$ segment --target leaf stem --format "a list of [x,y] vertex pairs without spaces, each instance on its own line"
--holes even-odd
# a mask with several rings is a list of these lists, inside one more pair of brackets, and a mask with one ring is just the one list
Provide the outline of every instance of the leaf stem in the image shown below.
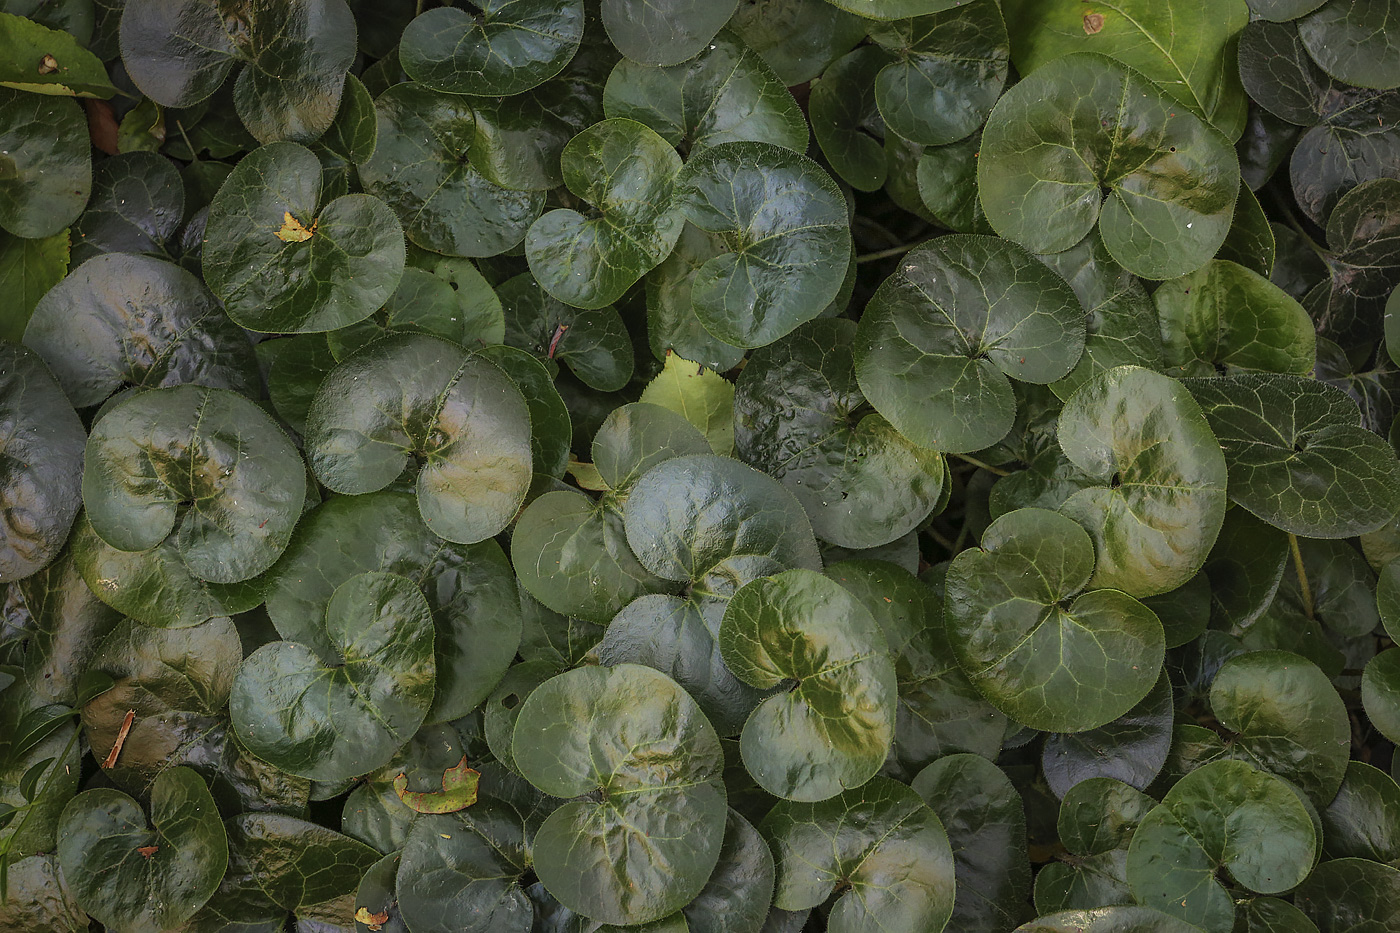
[[1289,532],[1288,538],[1305,614],[1308,620],[1314,620],[1315,616],[1313,597],[1307,577],[1297,537]]
[[986,463],[978,459],[965,454],[955,453],[951,455],[974,466],[999,476],[1007,476],[1011,475],[1011,471],[1004,470]]
[[861,264],[901,256],[926,242],[926,239],[913,242],[905,243],[894,247],[856,256],[856,263]]

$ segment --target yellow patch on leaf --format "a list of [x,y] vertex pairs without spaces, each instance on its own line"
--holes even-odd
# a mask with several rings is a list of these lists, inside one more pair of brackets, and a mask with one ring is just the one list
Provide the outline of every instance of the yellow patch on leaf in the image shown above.
[[311,228],[307,228],[288,212],[284,212],[284,219],[282,227],[276,232],[276,236],[284,242],[303,242],[313,236],[316,225],[314,221]]

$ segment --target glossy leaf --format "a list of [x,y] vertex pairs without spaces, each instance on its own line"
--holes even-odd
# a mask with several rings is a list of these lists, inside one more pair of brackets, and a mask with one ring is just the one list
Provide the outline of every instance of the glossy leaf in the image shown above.
[[1139,790],[1145,790],[1165,764],[1170,748],[1174,712],[1170,679],[1163,675],[1146,696],[1124,715],[1096,729],[1070,734],[1059,733],[1048,736],[1042,754],[1043,773],[1052,791],[1063,797],[1080,782],[1098,778],[1113,778]]
[[1300,887],[1296,896],[1299,906],[1323,933],[1332,933],[1371,926],[1382,930],[1400,923],[1400,913],[1396,907],[1400,902],[1400,869],[1362,859],[1336,859],[1319,866]]
[[532,353],[553,368],[552,359],[564,364],[589,387],[606,392],[620,390],[631,380],[635,364],[632,344],[626,326],[616,310],[608,305],[588,312],[571,307],[544,291],[528,272],[501,283],[498,291],[504,307],[507,343]]
[[77,264],[105,252],[141,253],[168,259],[167,243],[173,238],[183,218],[185,199],[183,183],[171,160],[149,152],[128,152],[101,161],[94,169],[92,194],[82,215],[75,225],[73,258]]
[[474,14],[450,7],[429,10],[415,18],[404,31],[399,48],[399,62],[410,78],[438,91],[481,96],[509,96],[529,90],[560,73],[576,52],[584,34],[584,0],[568,0],[563,4],[549,0],[485,0]]
[[1386,26],[1398,10],[1393,0],[1381,0],[1377,4],[1361,6],[1332,0],[1299,21],[1299,33],[1309,52],[1328,73],[1346,82],[1364,87],[1389,88],[1400,86],[1400,69],[1395,60],[1397,46],[1386,33]]
[[709,43],[734,12],[739,0],[602,0],[602,16],[610,39],[624,55],[636,61],[659,65],[672,65],[690,59]]
[[1322,845],[1325,853],[1332,858],[1359,857],[1378,862],[1391,862],[1400,857],[1400,786],[1385,772],[1358,761],[1350,761],[1337,795],[1320,814],[1323,825]]
[[[1072,246],[1096,226],[1110,255],[1133,274],[1162,280],[1196,270],[1212,257],[1226,237],[1231,223],[1239,176],[1238,161],[1224,137],[1140,75],[1101,56],[1075,52],[1042,66],[1003,95],[987,121],[978,166],[978,186],[987,218],[997,232],[1036,252],[1056,252]],[[1066,149],[1078,158],[1063,159]]]
[[1198,933],[1200,928],[1170,915],[1146,907],[1134,906],[1109,906],[1086,910],[1072,910],[1045,916],[1017,928],[1016,933]]
[[91,191],[92,171],[89,140],[82,108],[73,100],[0,88],[0,227],[14,236],[29,238],[54,236],[79,217]]

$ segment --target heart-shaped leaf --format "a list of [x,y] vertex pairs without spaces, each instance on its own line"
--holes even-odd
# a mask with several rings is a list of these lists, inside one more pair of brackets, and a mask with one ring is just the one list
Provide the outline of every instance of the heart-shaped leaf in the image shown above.
[[938,453],[912,445],[880,415],[869,412],[853,371],[853,348],[856,324],[840,318],[805,323],[786,340],[755,352],[739,378],[735,396],[735,440],[738,456],[784,483],[803,504],[819,537],[845,547],[862,548],[886,544],[915,529],[938,503],[945,483],[943,462]]
[[530,90],[558,74],[576,54],[584,33],[584,0],[482,0],[475,14],[450,7],[429,10],[415,18],[404,31],[399,46],[399,62],[411,79],[439,91],[480,96],[510,96]]
[[171,161],[155,153],[138,151],[123,153],[103,160],[95,166],[91,196],[83,213],[74,226],[74,266],[97,255],[109,252],[140,253],[169,259],[167,247],[179,228],[184,215],[185,191],[180,175]]
[[1142,76],[1103,56],[1079,52],[1050,61],[1003,95],[986,123],[978,166],[978,187],[987,218],[997,232],[1037,252],[1057,252],[1075,244],[1097,225],[1109,254],[1129,271],[1147,278],[1166,279],[1194,271],[1212,257],[1229,232],[1239,180],[1238,161],[1227,139]]
[[0,482],[0,584],[18,580],[39,571],[58,556],[81,504],[82,457],[86,439],[82,424],[42,359],[27,348],[0,342],[0,418],[5,422],[4,467]]
[[694,701],[671,679],[647,667],[625,663],[613,668],[585,667],[559,675],[540,686],[523,704],[513,743],[514,759],[523,776],[544,793],[572,800],[553,811],[541,826],[534,841],[535,870],[546,889],[568,908],[603,923],[642,924],[673,913],[699,894],[719,859],[726,821],[725,789],[720,779],[722,756],[718,737]]
[[79,217],[88,199],[92,183],[91,147],[82,108],[73,100],[0,88],[0,227],[17,237],[34,238],[56,235]]
[[629,119],[648,125],[670,143],[693,155],[709,145],[741,141],[767,142],[801,152],[807,148],[808,131],[796,101],[760,57],[729,31],[720,33],[690,61],[667,67],[643,64],[624,59],[611,71],[602,101],[608,117]]
[[1363,859],[1335,859],[1320,865],[1299,888],[1296,898],[1302,910],[1318,929],[1330,933],[1374,924],[1380,928],[1400,922],[1396,906],[1400,901],[1400,869]]
[[237,735],[250,752],[287,772],[318,781],[338,781],[381,768],[420,726],[434,699],[433,619],[427,602],[414,581],[393,574],[365,573],[350,578],[336,589],[326,608],[324,638],[335,653],[329,657],[308,646],[291,641],[261,646],[244,661],[234,681],[229,708]]
[[625,56],[639,62],[661,65],[673,65],[690,59],[711,41],[735,11],[739,0],[602,0],[602,16],[609,38]]
[[284,557],[267,576],[267,611],[278,633],[285,639],[311,646],[324,658],[331,658],[335,648],[325,637],[322,623],[335,590],[358,573],[375,572],[398,574],[415,581],[426,597],[434,618],[437,692],[428,721],[439,722],[463,717],[489,695],[513,659],[520,642],[520,601],[509,562],[493,540],[470,546],[450,543],[432,533],[423,522],[415,498],[407,492],[384,491],[360,496],[335,497],[308,515],[301,523]]
[[1126,873],[1127,848],[1139,823],[1157,804],[1155,800],[1127,785],[1107,777],[1085,779],[1070,788],[1061,802],[1057,822],[1058,837],[1075,859],[1053,862],[1043,867],[1036,876],[1034,898],[1036,909],[1042,913],[1066,910],[1091,910],[1102,905],[1128,905],[1134,903]]
[[1386,441],[1360,426],[1360,413],[1342,391],[1300,376],[1241,375],[1223,379],[1190,380],[1190,385],[1223,449],[1229,471],[1228,490],[1231,500],[1285,532],[1317,538],[1345,538],[1376,530],[1389,521],[1400,508],[1400,465]]
[[744,726],[740,746],[746,768],[762,788],[779,797],[803,801],[824,800],[865,783],[881,768],[893,741],[896,694],[895,672],[883,632],[863,604],[841,585],[810,570],[794,569],[743,585],[728,602],[718,637],[724,662],[739,679],[762,690],[782,689],[759,704]]
[[571,193],[594,209],[591,217],[567,207],[548,212],[531,226],[525,245],[531,272],[544,290],[561,301],[579,308],[596,309],[613,303],[643,275],[667,257],[680,234],[683,219],[673,206],[673,185],[682,163],[675,150],[649,127],[631,120],[607,119],[579,133],[565,147],[561,156],[564,181]]
[[1010,53],[1005,25],[997,5],[989,0],[978,0],[945,12],[873,25],[869,38],[892,53],[895,59],[881,69],[874,83],[875,98],[886,127],[905,139],[921,145],[940,146],[963,139],[980,127],[999,97],[1008,74]]
[[1384,0],[1359,6],[1337,0],[1332,0],[1299,21],[1299,33],[1310,54],[1326,72],[1347,83],[1370,88],[1392,88],[1400,86],[1400,65],[1395,60],[1400,48],[1386,30],[1387,25],[1400,11],[1394,0]]
[[320,136],[334,122],[347,74],[356,53],[356,23],[346,0],[295,0],[285,3],[228,7],[206,0],[134,0],[124,5],[120,33],[121,55],[129,77],[145,95],[164,107],[187,108],[212,96],[238,61],[247,62],[234,83],[234,103],[245,127],[262,142],[284,139],[308,142]]
[[90,259],[40,299],[25,333],[25,343],[46,359],[75,407],[97,406],[119,388],[130,386],[155,388],[189,383],[257,395],[260,381],[255,356],[245,333],[225,315],[219,303],[198,278],[175,264],[146,256],[110,253]]
[[378,142],[373,156],[358,167],[366,190],[385,201],[402,222],[407,238],[420,247],[453,256],[494,256],[518,245],[544,206],[543,192],[508,190],[492,182],[465,159],[476,141],[477,123],[470,102],[461,96],[439,92],[416,83],[396,84],[375,99],[378,116]]
[[542,289],[531,274],[525,273],[501,283],[498,292],[504,307],[507,343],[532,353],[552,367],[548,361],[557,360],[568,366],[571,372],[592,389],[606,392],[617,391],[625,387],[632,377],[635,363],[632,343],[622,318],[610,305],[587,312],[567,305]]
[[832,933],[940,933],[954,910],[955,868],[947,834],[937,815],[909,787],[879,776],[862,787],[818,803],[780,801],[758,827],[773,849],[777,870],[775,905],[782,910],[797,911],[815,907],[836,893],[827,928]]
[[115,933],[156,933],[176,927],[191,917],[212,896],[228,864],[228,841],[215,804],[203,780],[192,769],[176,768],[162,774],[152,787],[149,825],[140,805],[127,795],[109,788],[92,789],[74,798],[63,811],[57,856],[79,905]]
[[1072,289],[1052,271],[1013,243],[991,237],[945,236],[906,255],[897,272],[880,286],[860,322],[856,337],[855,367],[860,386],[873,406],[910,440],[922,446],[957,452],[984,449],[1002,438],[1012,427],[1016,407],[1010,379],[1043,384],[1065,377],[1083,353],[1085,334],[1084,312]]
[[513,519],[528,489],[532,475],[529,410],[516,385],[494,364],[464,352],[458,345],[424,335],[401,335],[378,341],[347,359],[323,381],[308,415],[305,441],[310,463],[318,478],[336,492],[357,495],[385,488],[401,474],[411,457],[420,464],[416,484],[420,512],[432,532],[450,541],[469,545],[496,535]]
[[1131,596],[1112,588],[1084,591],[1094,578],[1094,554],[1091,540],[1080,526],[1064,516],[1041,509],[1023,509],[1003,515],[982,534],[981,548],[961,552],[949,567],[944,617],[953,650],[967,675],[992,704],[1013,719],[1037,729],[1074,733],[1102,726],[1127,712],[1149,692],[1161,668],[1165,640],[1157,616]]
[[888,168],[882,141],[885,134],[885,126],[876,101],[876,79],[883,69],[891,65],[892,55],[878,45],[862,45],[829,65],[812,86],[808,112],[816,140],[831,167],[849,185],[862,191],[876,191],[884,185]]
[[1390,862],[1400,857],[1400,788],[1389,774],[1362,762],[1350,761],[1342,784],[1336,797],[1320,814],[1323,825],[1322,845],[1325,852],[1331,858],[1364,858],[1379,862]]
[[1313,864],[1318,844],[1312,820],[1296,793],[1283,780],[1238,761],[1219,761],[1196,770],[1177,783],[1139,825],[1128,850],[1128,879],[1137,900],[1215,933],[1228,933],[1233,929],[1234,905],[1231,895],[1215,879],[1216,872],[1225,868],[1233,881],[1249,890],[1268,895],[1287,891],[1306,878]]
[[213,583],[233,583],[253,577],[272,565],[286,546],[301,511],[305,494],[305,472],[299,455],[281,429],[251,401],[227,391],[186,385],[137,393],[114,405],[94,427],[84,456],[83,498],[92,527],[103,540],[120,550],[140,551],[157,546],[172,533],[189,572]]
[[1097,559],[1092,586],[1118,588],[1138,598],[1168,592],[1184,584],[1203,566],[1225,517],[1226,461],[1201,409],[1180,382],[1144,369],[1124,365],[1094,377],[1081,386],[1065,405],[1058,422],[1058,440],[1067,458],[1095,484],[1073,494],[1060,509],[1084,526],[1094,540]]
[[1053,792],[1062,797],[1072,788],[1081,782],[1101,777],[1113,778],[1140,790],[1148,787],[1162,769],[1168,757],[1173,733],[1173,701],[1170,679],[1163,674],[1145,697],[1124,715],[1098,728],[1074,734],[1053,734],[1048,736],[1042,754],[1042,767],[1047,783]]
[[364,319],[390,299],[404,269],[403,233],[392,211],[378,198],[361,194],[343,195],[322,206],[320,162],[312,152],[294,143],[272,143],[257,150],[239,162],[211,203],[203,255],[204,277],[235,321],[250,329],[272,332],[312,332],[332,330]]
[[1227,260],[1213,260],[1197,271],[1163,284],[1153,295],[1161,325],[1164,371],[1173,376],[1211,376],[1223,372],[1257,371],[1303,375],[1312,373],[1316,360],[1315,328],[1306,311],[1279,287],[1257,273]]
[[691,301],[701,325],[720,340],[739,347],[759,347],[775,341],[815,316],[835,298],[843,283],[851,248],[846,201],[831,178],[814,161],[781,146],[759,142],[736,142],[710,146],[690,159],[676,181],[676,205],[686,221],[724,241],[729,250],[709,259],[696,274],[691,286]]

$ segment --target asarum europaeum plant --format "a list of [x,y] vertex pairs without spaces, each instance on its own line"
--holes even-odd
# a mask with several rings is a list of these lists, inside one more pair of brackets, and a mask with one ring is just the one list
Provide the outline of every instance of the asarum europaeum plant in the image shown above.
[[1113,933],[1398,933],[1400,909],[1400,341],[1400,0],[0,0],[0,931],[19,933]]

